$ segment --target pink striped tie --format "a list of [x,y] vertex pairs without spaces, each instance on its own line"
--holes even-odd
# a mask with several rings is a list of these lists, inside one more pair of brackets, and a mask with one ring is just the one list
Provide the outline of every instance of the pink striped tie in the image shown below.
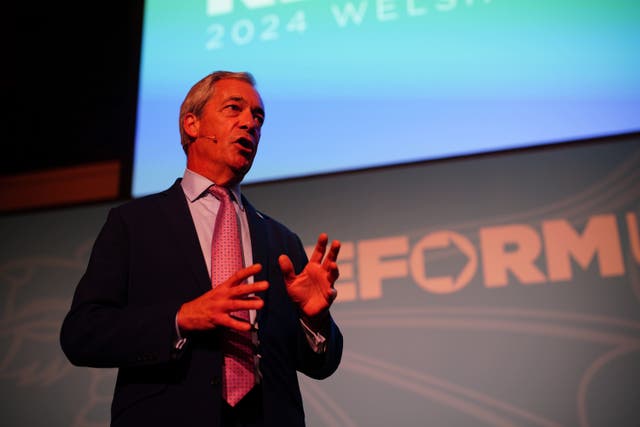
[[[213,287],[221,283],[243,267],[242,249],[236,213],[228,191],[225,187],[213,186],[209,190],[221,203],[216,217],[212,243],[211,277]],[[250,332],[242,332],[228,329],[225,330],[223,346],[224,356],[223,398],[233,407],[251,390],[255,383],[253,349]],[[249,320],[249,312],[245,310],[233,312],[234,316],[242,319]]]

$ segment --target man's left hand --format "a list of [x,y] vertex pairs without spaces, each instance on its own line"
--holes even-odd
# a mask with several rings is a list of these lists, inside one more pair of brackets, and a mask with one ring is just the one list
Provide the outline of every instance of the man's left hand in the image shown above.
[[340,247],[340,242],[334,240],[328,252],[326,251],[328,242],[327,234],[321,233],[314,250],[308,263],[300,274],[296,275],[291,261],[288,256],[282,254],[279,258],[280,267],[283,274],[288,294],[300,309],[303,317],[311,321],[324,319],[328,313],[329,308],[337,296],[337,292],[334,288],[334,284],[338,277],[339,273],[336,261]]

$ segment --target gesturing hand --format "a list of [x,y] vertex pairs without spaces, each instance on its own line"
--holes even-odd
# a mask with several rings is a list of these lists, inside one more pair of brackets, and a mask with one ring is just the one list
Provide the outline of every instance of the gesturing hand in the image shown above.
[[315,248],[308,263],[300,274],[296,275],[291,261],[288,256],[282,254],[279,258],[280,267],[283,274],[288,294],[301,310],[303,315],[311,319],[325,316],[330,306],[337,296],[337,292],[334,288],[334,284],[338,277],[339,273],[336,261],[340,247],[340,241],[333,241],[328,252],[325,257],[328,240],[327,234],[322,233],[318,238]]
[[184,331],[203,330],[211,329],[220,326],[226,327],[241,331],[249,331],[251,327],[249,323],[231,316],[232,312],[239,310],[256,310],[262,308],[264,304],[263,300],[256,296],[248,295],[267,290],[269,284],[265,281],[261,281],[250,284],[245,284],[246,279],[260,272],[262,268],[260,264],[255,264],[238,271],[226,280],[197,298],[182,305],[177,316],[177,322],[180,329]]

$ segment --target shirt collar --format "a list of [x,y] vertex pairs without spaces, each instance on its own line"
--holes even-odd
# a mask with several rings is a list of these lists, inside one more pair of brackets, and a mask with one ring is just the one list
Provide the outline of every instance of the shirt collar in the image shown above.
[[[185,169],[181,183],[181,185],[186,196],[190,202],[194,202],[208,192],[209,187],[216,184],[214,182],[203,176],[194,172],[189,169]],[[240,208],[244,210],[241,196],[240,185],[237,184],[229,188]]]

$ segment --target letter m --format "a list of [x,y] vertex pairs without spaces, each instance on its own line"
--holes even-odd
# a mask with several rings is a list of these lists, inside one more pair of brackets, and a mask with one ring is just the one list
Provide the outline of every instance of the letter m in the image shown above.
[[554,281],[570,280],[572,276],[570,259],[574,259],[584,270],[598,254],[598,263],[601,277],[608,277],[624,275],[624,267],[620,240],[615,216],[610,214],[604,214],[590,217],[581,236],[580,236],[566,220],[559,220],[547,221],[543,223],[543,232],[545,240],[549,277]]

